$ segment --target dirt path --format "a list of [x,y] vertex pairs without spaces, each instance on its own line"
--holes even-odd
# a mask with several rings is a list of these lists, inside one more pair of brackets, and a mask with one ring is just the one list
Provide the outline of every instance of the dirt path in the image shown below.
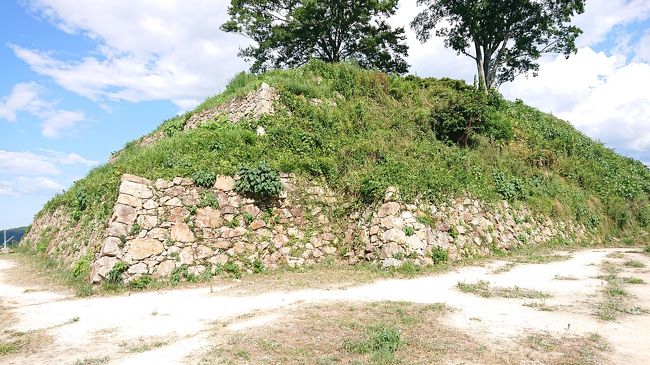
[[[636,315],[621,313],[615,321],[605,321],[594,315],[609,281],[599,277],[608,261],[617,267],[619,277],[634,277],[650,283],[650,256],[618,249],[595,249],[572,253],[569,260],[538,264],[513,264],[497,261],[483,267],[466,267],[449,273],[412,279],[386,280],[346,289],[271,292],[255,295],[235,296],[226,293],[232,287],[187,289],[140,293],[121,296],[74,299],[70,293],[46,291],[26,284],[9,284],[7,273],[16,263],[0,256],[0,329],[6,333],[26,332],[43,341],[32,341],[35,345],[12,354],[0,354],[0,362],[8,364],[161,364],[198,363],[201,356],[214,342],[216,323],[233,332],[268,326],[287,320],[299,309],[314,303],[400,301],[418,303],[443,303],[455,309],[440,320],[447,325],[492,346],[514,346],[528,333],[547,333],[558,336],[599,334],[610,346],[599,361],[615,364],[650,364],[650,314]],[[515,290],[510,297],[484,297],[459,290],[458,283],[474,284],[482,280],[489,282],[492,289],[507,288]],[[626,285],[628,305],[633,307],[650,308],[650,285]],[[517,288],[536,290],[550,297],[544,299],[518,298],[520,293]],[[631,260],[638,263],[626,266]]]

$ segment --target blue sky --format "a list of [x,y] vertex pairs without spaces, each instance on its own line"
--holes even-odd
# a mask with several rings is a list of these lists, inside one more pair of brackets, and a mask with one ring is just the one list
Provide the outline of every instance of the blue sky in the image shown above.
[[[227,0],[166,1],[150,0],[115,1],[109,0],[78,1],[60,0],[0,1],[0,193],[0,229],[27,224],[46,201],[107,159],[111,152],[155,128],[165,119],[196,105],[204,99],[221,91],[229,78],[248,66],[235,54],[246,39],[217,30],[226,18]],[[508,98],[517,98],[570,121],[581,130],[618,151],[648,163],[650,156],[650,0],[587,0],[587,12],[574,20],[585,32],[578,41],[579,53],[567,60],[554,54],[543,57],[539,78],[521,77],[501,89]],[[475,67],[470,60],[444,48],[442,40],[434,38],[422,46],[409,32],[411,72],[422,76],[451,77],[472,81]],[[398,13],[390,21],[405,27],[418,11],[414,1],[402,0]]]

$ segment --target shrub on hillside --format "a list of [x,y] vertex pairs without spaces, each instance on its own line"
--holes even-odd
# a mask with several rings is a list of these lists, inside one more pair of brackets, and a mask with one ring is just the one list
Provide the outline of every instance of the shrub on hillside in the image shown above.
[[245,166],[240,168],[239,173],[238,171],[239,179],[235,185],[235,189],[239,194],[250,196],[256,199],[264,199],[278,196],[282,190],[282,184],[278,172],[270,168],[265,162],[261,162],[255,167]]
[[75,221],[79,220],[82,212],[86,209],[87,205],[87,196],[85,188],[82,186],[75,191],[74,198],[70,207],[70,213],[72,217]]
[[204,171],[198,171],[192,175],[192,179],[196,185],[201,187],[208,188],[212,187],[216,179],[216,174],[212,172]]
[[463,89],[462,91],[449,93],[446,97],[442,107],[437,107],[432,110],[430,117],[430,124],[436,136],[440,140],[457,144],[464,147],[473,144],[475,134],[485,135],[495,140],[510,140],[513,136],[513,130],[508,120],[501,114],[496,112],[504,103],[500,95],[493,93],[486,95],[478,91]]

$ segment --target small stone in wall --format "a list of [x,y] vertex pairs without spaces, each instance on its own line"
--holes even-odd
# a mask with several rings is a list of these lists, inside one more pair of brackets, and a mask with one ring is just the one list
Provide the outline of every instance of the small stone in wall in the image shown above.
[[178,197],[172,197],[172,198],[168,200],[163,204],[167,206],[182,207],[183,205],[181,201]]
[[188,274],[196,276],[200,276],[206,270],[205,266],[201,265],[195,265],[197,266],[192,266],[188,268]]
[[423,252],[425,245],[421,238],[416,235],[413,235],[406,238],[406,243],[409,249],[421,255],[423,254]]
[[290,267],[299,267],[304,265],[305,261],[303,258],[291,257],[287,257],[287,265]]
[[379,209],[378,213],[378,217],[381,218],[389,216],[393,216],[398,214],[400,210],[400,204],[396,202],[387,202],[382,205]]
[[154,199],[148,199],[150,200],[146,200],[143,205],[143,208],[149,210],[158,208],[158,205]]
[[136,275],[141,274],[145,274],[148,272],[147,267],[148,266],[144,263],[141,262],[136,264],[129,267],[127,271],[129,274]]
[[148,230],[152,229],[157,226],[158,222],[158,217],[153,215],[141,215],[137,217],[137,222],[143,229]]
[[147,185],[151,185],[151,180],[138,176],[129,174],[123,174],[121,178],[122,181],[127,181],[139,184]]
[[388,242],[405,242],[406,238],[406,236],[405,232],[401,229],[395,228],[393,228],[383,233],[383,241]]
[[395,187],[388,187],[386,190],[385,194],[384,199],[385,202],[389,202],[399,200],[399,193],[397,188]]
[[213,255],[213,253],[212,249],[202,245],[201,245],[197,247],[196,252],[196,257],[198,260],[202,260],[207,258]]
[[385,258],[389,258],[393,257],[400,252],[402,252],[402,250],[397,242],[388,242],[383,245],[383,246],[380,253],[381,257]]
[[181,265],[190,265],[194,263],[195,257],[195,251],[192,247],[187,247],[182,249],[179,255]]
[[177,223],[170,229],[170,236],[171,240],[185,243],[192,242],[196,240],[194,234],[187,224],[183,223]]
[[263,220],[259,219],[255,219],[251,224],[251,229],[253,230],[257,230],[266,226],[266,224]]
[[154,187],[159,190],[170,188],[173,184],[163,179],[157,179],[154,183]]
[[122,253],[119,247],[122,243],[120,239],[115,237],[108,237],[104,242],[100,255],[101,256],[117,256]]
[[167,277],[171,274],[175,267],[175,262],[170,260],[166,260],[157,265],[153,273],[154,277]]
[[228,262],[229,258],[228,256],[224,254],[219,254],[221,255],[217,255],[209,259],[208,262],[212,263],[214,265],[222,265]]
[[330,232],[326,232],[321,235],[321,239],[324,241],[330,242],[335,240],[336,238],[336,236],[332,233]]
[[215,247],[219,249],[226,250],[230,248],[231,246],[231,242],[227,240],[218,240],[214,245]]
[[258,217],[258,216],[261,212],[261,210],[259,208],[252,204],[246,204],[248,205],[244,205],[241,209],[243,214],[244,213],[248,213],[249,214],[253,217]]
[[160,240],[165,240],[167,237],[167,230],[160,228],[154,228],[147,232],[146,237],[149,238]]
[[399,260],[391,257],[382,260],[382,269],[386,269],[394,267],[398,267],[402,266],[403,262]]
[[169,215],[167,219],[171,222],[178,223],[184,222],[187,217],[189,217],[190,213],[189,210],[183,207],[176,207],[169,209]]

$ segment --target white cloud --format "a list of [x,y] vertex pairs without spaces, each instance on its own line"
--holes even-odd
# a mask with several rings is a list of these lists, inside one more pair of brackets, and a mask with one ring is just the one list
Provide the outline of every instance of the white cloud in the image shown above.
[[28,83],[21,83],[14,85],[10,95],[5,97],[0,100],[0,118],[13,122],[16,120],[16,113],[24,111],[33,111],[42,109],[48,106],[38,97],[42,90],[42,87],[33,81]]
[[650,149],[650,94],[644,90],[646,85],[650,85],[650,65],[646,63],[625,63],[625,58],[620,56],[608,56],[601,52],[596,52],[588,48],[583,48],[573,57],[566,59],[561,56],[548,57],[542,64],[539,78],[519,78],[514,82],[503,87],[504,94],[511,98],[520,98],[531,104],[571,122],[578,128],[594,138],[600,139],[611,146],[629,151],[646,152]]
[[41,125],[41,129],[43,136],[51,138],[56,138],[61,136],[64,131],[71,130],[77,125],[85,121],[86,119],[84,113],[79,111],[57,110],[56,112],[44,116],[43,122]]
[[41,127],[41,132],[43,136],[50,138],[56,138],[61,136],[65,132],[74,129],[75,126],[87,120],[85,114],[81,111],[72,111],[56,108],[57,103],[44,100],[41,95],[45,89],[40,85],[34,82],[20,83],[13,86],[11,94],[0,101],[0,119],[4,119],[11,122],[15,122],[17,113],[26,112],[42,120]]
[[637,44],[635,48],[635,56],[634,61],[639,62],[643,62],[650,63],[650,30],[647,30]]
[[29,4],[31,10],[48,20],[60,29],[71,34],[81,34],[97,42],[98,46],[94,55],[75,60],[64,60],[46,51],[12,46],[16,55],[30,65],[37,73],[51,77],[64,88],[95,101],[120,100],[135,102],[150,100],[170,100],[183,109],[193,106],[206,97],[215,93],[237,72],[247,68],[246,64],[236,56],[240,44],[244,41],[242,37],[221,32],[218,27],[226,20],[227,1],[199,0],[188,2],[142,0],[125,2],[98,0],[90,2],[71,2],[63,0],[33,0]]
[[592,46],[602,42],[615,27],[628,24],[645,19],[650,16],[650,1],[646,0],[587,0],[585,12],[575,17],[574,23],[585,32],[579,38],[577,43],[579,47]]
[[75,153],[67,153],[49,150],[39,150],[37,153],[33,152],[16,152],[0,150],[0,173],[32,176],[45,175],[57,175],[61,174],[60,165],[72,165],[93,166],[98,164],[98,162],[87,159]]
[[[89,2],[71,2],[64,0],[32,0],[29,4],[31,10],[66,33],[82,35],[96,42],[97,46],[93,52],[74,59],[48,51],[13,45],[14,53],[26,62],[39,74],[49,76],[64,88],[104,105],[111,100],[137,102],[147,100],[171,100],[181,109],[188,109],[224,86],[227,79],[247,66],[236,55],[238,47],[245,42],[244,38],[219,31],[219,27],[227,18],[226,11],[229,1],[199,0],[190,2],[142,0],[123,2],[100,0]],[[542,59],[539,79],[520,77],[513,83],[503,87],[504,94],[512,98],[518,98],[569,120],[591,136],[601,139],[612,146],[637,151],[646,151],[650,146],[648,134],[648,99],[642,88],[649,84],[647,75],[650,59],[650,34],[637,44],[626,27],[650,17],[650,0],[589,0],[584,14],[577,16],[574,22],[585,31],[578,41],[581,51],[569,59],[550,55]],[[472,81],[476,70],[472,60],[444,47],[443,39],[434,37],[423,46],[416,39],[408,24],[419,11],[414,1],[402,1],[398,12],[391,20],[392,25],[406,27],[410,52],[411,71],[421,76],[450,77]],[[48,135],[57,135],[55,127],[78,123],[78,116],[69,114],[51,122],[52,130],[44,128]],[[593,52],[592,48],[609,38],[618,44],[606,53]],[[625,56],[632,50],[637,51],[633,63],[628,63]]]
[[62,191],[65,187],[57,182],[48,178],[42,177],[28,177],[20,176],[11,181],[0,181],[0,196],[13,196],[15,197],[27,194],[33,194],[50,193],[54,191]]

